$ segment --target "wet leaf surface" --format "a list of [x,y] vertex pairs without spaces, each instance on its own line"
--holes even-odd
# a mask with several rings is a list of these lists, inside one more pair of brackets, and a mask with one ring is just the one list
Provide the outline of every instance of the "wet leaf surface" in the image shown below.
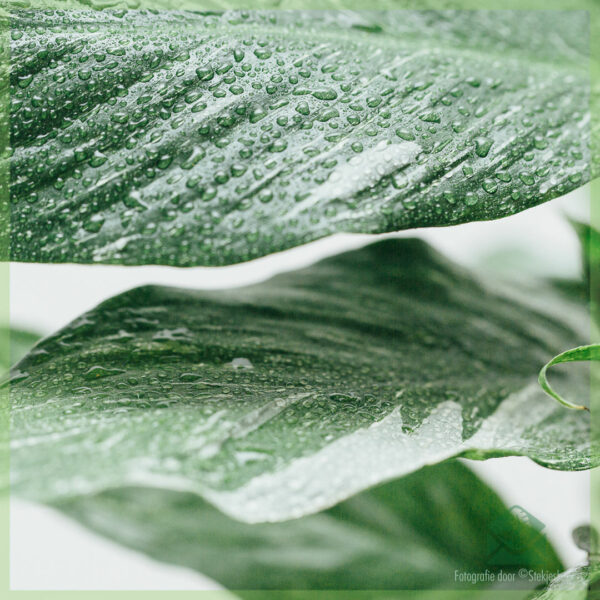
[[12,20],[11,133],[11,257],[19,261],[192,265],[221,265],[245,261],[339,232],[377,233],[503,217],[566,193],[590,179],[589,87],[587,59],[589,34],[585,12],[440,11],[368,12],[330,11],[256,11],[212,13],[121,11],[14,11]]
[[[535,280],[528,289],[474,275],[448,262],[420,240],[386,240],[251,287],[209,292],[150,286],[138,288],[111,298],[41,343],[12,370],[12,491],[44,501],[128,485],[161,487],[196,492],[231,516],[248,521],[279,521],[319,511],[370,486],[460,454],[475,458],[523,453],[543,465],[559,469],[584,469],[598,463],[598,449],[589,452],[589,412],[568,410],[546,396],[537,382],[538,371],[559,349],[575,346],[589,334],[586,305],[559,294],[551,286]],[[589,381],[575,363],[552,374],[556,390],[568,389],[571,400],[588,403]]]

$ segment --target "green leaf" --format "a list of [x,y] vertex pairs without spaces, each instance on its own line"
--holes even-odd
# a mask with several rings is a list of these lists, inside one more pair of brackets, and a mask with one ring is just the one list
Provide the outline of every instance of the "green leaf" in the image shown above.
[[[298,517],[331,506],[363,489],[457,455],[475,458],[519,454],[555,469],[586,469],[600,461],[596,447],[590,455],[588,412],[569,411],[547,397],[536,382],[539,369],[558,348],[572,346],[589,333],[586,308],[554,292],[551,286],[535,280],[529,289],[477,277],[452,264],[419,240],[388,240],[322,261],[314,266],[249,287],[209,292],[150,286],[138,288],[111,298],[41,343],[13,369],[12,388],[11,464],[13,492],[44,500],[132,485],[194,491],[233,517],[248,521],[275,521]],[[583,403],[589,394],[588,379],[574,366],[563,377],[572,395]]]
[[574,404],[564,398],[555,391],[549,383],[547,377],[547,372],[548,368],[562,363],[582,361],[600,361],[600,344],[590,344],[592,345],[582,346],[568,350],[556,356],[547,363],[540,371],[538,379],[541,386],[547,394],[554,398],[563,405],[573,409],[585,410],[589,410],[588,406]]
[[575,229],[581,243],[585,290],[592,304],[592,316],[597,320],[600,313],[596,314],[598,310],[600,302],[600,279],[597,274],[600,273],[600,232],[594,227],[589,224],[571,219],[571,223]]
[[589,224],[581,221],[569,219],[579,238],[581,246],[581,252],[584,274],[587,282],[589,282],[590,276],[591,264],[600,258],[600,232]]
[[248,260],[339,232],[377,233],[503,217],[569,192],[590,179],[588,28],[586,12],[422,11],[355,13],[344,11],[298,11],[202,13],[123,11],[15,11],[12,19],[11,132],[11,257],[19,261],[192,265],[222,265]]
[[600,563],[593,562],[589,565],[586,565],[569,569],[552,580],[546,588],[532,595],[530,600],[597,600],[600,589],[598,585],[600,582]]
[[10,366],[14,364],[26,354],[39,338],[40,336],[31,332],[12,328],[10,330],[6,327],[0,325],[0,376],[9,370]]
[[[232,590],[344,589],[349,590],[464,588],[491,587],[489,579],[478,586],[464,579],[464,574],[491,572],[517,573],[519,568],[550,572],[562,570],[560,562],[543,533],[518,519],[503,503],[497,495],[463,465],[454,461],[423,469],[402,479],[368,490],[324,512],[283,523],[251,525],[232,520],[193,494],[146,488],[109,490],[98,495],[62,502],[57,507],[99,533],[157,559],[198,570]],[[515,576],[516,588],[527,587],[527,582]]]
[[[308,10],[339,9],[357,10],[366,14],[370,11],[389,10],[436,10],[440,11],[473,10],[482,9],[480,0],[376,0],[369,5],[369,11],[365,10],[366,4],[360,0],[256,0],[252,5],[252,9],[259,10],[274,9],[293,10],[304,9]],[[226,10],[249,9],[249,5],[242,0],[28,0],[27,7],[39,9],[83,9],[106,10],[125,9],[184,10],[220,12]],[[505,0],[501,3],[503,9],[520,11],[526,18],[539,8],[550,10],[561,11],[568,17],[564,2],[560,0],[529,0],[524,3],[522,0]],[[543,34],[530,26],[528,31],[530,35],[523,40],[522,46],[527,46],[530,38],[534,37],[536,46],[545,41],[547,46],[552,46],[551,40],[544,40]],[[569,10],[585,10],[592,12],[596,6],[594,0],[578,0],[577,5]],[[22,9],[24,4],[23,0],[6,0],[6,6],[14,10]],[[564,53],[566,49],[555,43],[554,47],[560,52]],[[501,36],[505,32],[495,32]],[[540,18],[545,18],[541,13]]]

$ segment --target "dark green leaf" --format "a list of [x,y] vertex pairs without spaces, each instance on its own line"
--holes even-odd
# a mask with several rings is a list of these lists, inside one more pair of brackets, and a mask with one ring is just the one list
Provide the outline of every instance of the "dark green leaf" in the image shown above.
[[324,512],[284,523],[250,525],[230,519],[193,494],[145,488],[111,490],[95,496],[64,502],[58,508],[100,533],[159,560],[197,569],[232,590],[343,589],[349,590],[464,588],[491,587],[489,580],[476,585],[463,578],[474,573],[515,573],[515,581],[510,587],[528,587],[528,581],[516,576],[519,568],[553,572],[561,570],[560,562],[542,532],[518,519],[487,486],[459,462],[446,462],[362,493]]
[[[575,345],[589,333],[586,309],[535,280],[529,290],[476,277],[451,264],[419,240],[387,240],[252,287],[211,292],[147,286],[113,297],[41,343],[14,369],[12,384],[12,491],[45,500],[129,485],[162,487],[196,492],[228,514],[247,521],[276,521],[300,516],[331,506],[367,487],[460,454],[476,458],[522,453],[553,469],[584,469],[598,463],[599,452],[589,446],[589,413],[568,410],[547,397],[536,382],[539,369],[559,349]],[[573,398],[584,404],[589,394],[588,380],[574,364],[562,377]]]
[[14,260],[53,262],[160,263],[185,266],[229,264],[255,258],[341,231],[375,233],[503,217],[566,193],[590,179],[588,25],[586,12],[428,11],[354,13],[346,11],[299,11],[203,13],[119,11],[16,11],[12,20],[11,135],[11,255]]

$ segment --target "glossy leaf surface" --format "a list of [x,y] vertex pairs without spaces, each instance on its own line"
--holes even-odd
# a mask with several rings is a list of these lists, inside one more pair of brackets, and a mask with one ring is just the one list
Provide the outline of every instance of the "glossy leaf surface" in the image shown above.
[[11,135],[11,257],[17,261],[193,265],[221,265],[249,260],[338,232],[379,233],[417,227],[447,225],[506,216],[566,193],[590,179],[588,24],[585,12],[431,11],[350,12],[346,11],[297,11],[204,13],[124,11],[14,11],[12,20]]
[[[129,485],[165,487],[196,492],[228,514],[247,521],[280,521],[318,511],[369,487],[459,454],[479,458],[520,453],[556,469],[584,469],[598,463],[598,449],[589,450],[589,412],[568,410],[544,394],[537,381],[538,370],[557,350],[574,346],[589,334],[586,307],[536,281],[529,290],[477,277],[454,265],[419,240],[389,240],[322,261],[317,265],[245,288],[208,292],[150,286],[138,288],[110,299],[42,342],[12,371],[12,491],[45,500]],[[588,380],[575,364],[552,375],[556,388],[567,387],[571,398],[585,404],[589,395]]]

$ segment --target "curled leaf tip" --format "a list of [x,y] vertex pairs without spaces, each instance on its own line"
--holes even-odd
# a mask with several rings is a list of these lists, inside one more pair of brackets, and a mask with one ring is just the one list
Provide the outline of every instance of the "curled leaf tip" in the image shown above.
[[539,374],[538,380],[540,385],[545,392],[560,403],[565,406],[572,409],[590,411],[589,407],[582,405],[574,404],[564,398],[555,391],[549,383],[547,377],[547,370],[552,366],[567,362],[592,361],[600,360],[600,344],[592,344],[574,348],[566,351],[556,356],[543,366]]

